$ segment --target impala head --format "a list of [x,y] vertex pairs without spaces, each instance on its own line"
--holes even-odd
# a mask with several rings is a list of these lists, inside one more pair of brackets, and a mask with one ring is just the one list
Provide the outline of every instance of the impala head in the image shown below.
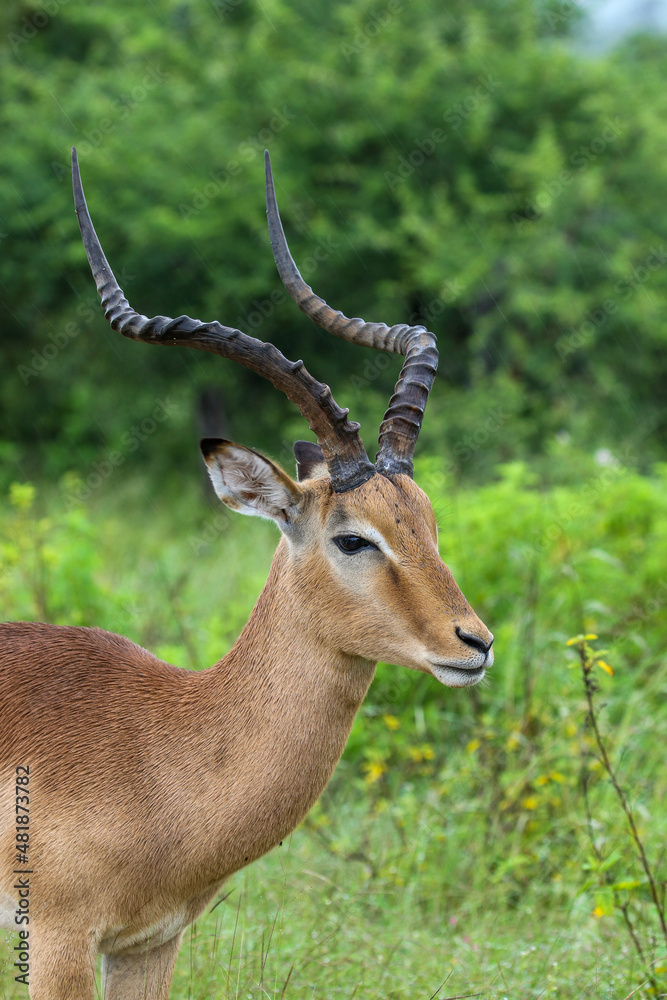
[[290,254],[279,217],[269,159],[266,153],[267,210],[272,248],[281,280],[301,309],[329,333],[363,345],[404,355],[405,361],[379,432],[379,450],[374,465],[367,456],[357,425],[335,402],[328,387],[311,378],[301,361],[289,362],[276,348],[216,322],[204,323],[185,316],[148,318],[133,311],[107,264],[89,216],[73,151],[73,173],[75,206],[88,259],[111,327],[131,339],[167,345],[184,345],[221,354],[249,367],[270,380],[299,407],[319,441],[296,443],[297,481],[261,454],[227,441],[206,439],[201,445],[214,487],[221,500],[235,511],[274,519],[282,531],[287,568],[302,622],[339,651],[374,661],[385,660],[432,674],[450,687],[475,685],[493,663],[492,636],[472,610],[438,553],[436,522],[428,496],[413,482],[413,453],[438,361],[435,336],[423,327],[363,322],[333,310],[305,284]]
[[[384,660],[434,674],[437,679],[452,687],[468,686],[479,681],[493,661],[492,636],[472,610],[438,553],[436,524],[430,500],[408,475],[375,474],[353,490],[336,492],[319,448],[300,441],[296,446],[300,480],[295,482],[280,468],[256,452],[225,441],[204,440],[202,448],[216,493],[232,510],[272,518],[283,531],[287,568],[301,623],[339,651],[373,661]],[[311,463],[303,458],[306,447],[313,457]]]

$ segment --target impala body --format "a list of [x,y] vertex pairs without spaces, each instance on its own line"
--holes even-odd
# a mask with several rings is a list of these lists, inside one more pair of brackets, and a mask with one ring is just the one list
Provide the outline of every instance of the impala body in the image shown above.
[[299,405],[320,442],[296,444],[297,481],[259,453],[223,440],[205,440],[201,445],[215,491],[229,508],[273,519],[283,533],[264,589],[236,645],[217,665],[197,673],[170,666],[124,638],[96,629],[20,623],[0,625],[0,926],[20,932],[17,956],[26,958],[32,1000],[94,1000],[96,956],[102,952],[104,1000],[166,1000],[182,934],[231,874],[272,848],[301,821],[326,784],[342,752],[353,721],[381,659],[426,672],[452,687],[476,684],[493,661],[491,634],[474,614],[438,553],[436,523],[428,498],[412,480],[412,453],[437,362],[433,336],[420,327],[384,327],[336,314],[302,282],[285,244],[267,162],[267,197],[272,244],[281,277],[299,305],[331,333],[407,356],[381,431],[377,463],[370,463],[355,426],[323,386],[273,348],[234,330],[181,317],[147,319],[129,308],[104,258],[87,212],[74,160],[75,202],[89,261],[111,325],[131,338],[216,351],[260,371]]

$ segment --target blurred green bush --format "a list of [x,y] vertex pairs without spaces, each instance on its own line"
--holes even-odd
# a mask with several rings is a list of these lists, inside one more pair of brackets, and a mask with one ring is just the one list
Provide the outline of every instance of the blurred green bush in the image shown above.
[[[464,0],[321,3],[302,0],[158,0],[146,7],[122,0],[110,7],[78,0],[36,7],[25,0],[6,0],[0,13],[0,125],[7,139],[0,149],[0,322],[2,329],[0,476],[3,481],[88,471],[110,455],[167,469],[194,462],[195,414],[212,387],[222,395],[218,418],[230,435],[275,451],[304,428],[289,404],[252,374],[199,352],[161,351],[123,341],[105,327],[80,243],[69,188],[69,147],[76,143],[91,211],[108,256],[135,307],[143,312],[216,318],[278,344],[289,357],[301,357],[362,420],[371,442],[399,367],[379,363],[374,352],[335,342],[305,320],[279,289],[265,228],[261,150],[270,148],[286,230],[305,277],[336,306],[374,320],[425,322],[440,336],[441,372],[423,432],[423,450],[446,457],[460,474],[479,481],[497,464],[537,454],[546,460],[558,434],[586,449],[630,447],[643,468],[664,457],[666,348],[663,166],[667,131],[664,38],[638,39],[605,56],[583,55],[568,39],[578,16],[576,5],[528,0],[497,0],[474,8]],[[131,445],[157,405],[170,408],[148,449]]]

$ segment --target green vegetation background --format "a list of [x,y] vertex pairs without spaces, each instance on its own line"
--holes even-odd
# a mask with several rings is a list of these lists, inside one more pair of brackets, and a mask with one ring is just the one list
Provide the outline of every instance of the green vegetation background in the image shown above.
[[[574,3],[522,0],[323,3],[298,0],[155,0],[150,4],[6,0],[0,11],[0,406],[0,615],[118,630],[180,665],[200,668],[223,656],[242,627],[266,576],[276,536],[271,526],[225,514],[205,492],[196,440],[204,430],[264,449],[291,468],[290,443],[308,430],[289,402],[248,372],[198,352],[162,351],[120,340],[103,323],[70,203],[69,148],[76,143],[91,213],[108,256],[134,306],[142,312],[215,318],[274,343],[306,364],[360,420],[369,450],[398,371],[398,361],[341,343],[310,326],[281,292],[264,228],[262,149],[271,149],[284,226],[303,275],[336,307],[371,320],[425,322],[439,336],[441,367],[420,439],[416,478],[435,502],[443,557],[496,639],[497,665],[481,690],[450,692],[429,679],[383,664],[329,790],[291,842],[234,880],[232,896],[198,924],[180,958],[175,997],[430,997],[449,975],[440,995],[622,1000],[645,980],[648,962],[663,979],[667,965],[643,877],[584,724],[581,683],[567,639],[579,631],[599,633],[613,677],[599,670],[601,723],[653,862],[664,880],[667,554],[665,412],[667,353],[664,180],[667,42],[660,38],[635,38],[610,55],[584,56],[569,39],[579,17]],[[14,997],[8,947],[0,943],[0,998]],[[647,958],[642,964],[628,935],[625,912],[637,923]]]
[[[465,475],[487,476],[496,461],[549,453],[556,433],[587,449],[627,445],[643,470],[665,453],[667,350],[664,181],[667,136],[666,41],[640,38],[603,57],[584,56],[566,39],[577,14],[573,3],[502,0],[472,6],[467,0],[329,4],[310,0],[157,0],[152,4],[6,0],[0,11],[0,209],[3,443],[0,476],[16,478],[17,470],[54,476],[72,468],[84,471],[113,451],[129,463],[198,468],[192,413],[212,384],[222,391],[230,434],[275,451],[305,430],[289,403],[246,371],[197,352],[157,350],[120,341],[103,325],[82,250],[70,196],[69,149],[76,143],[93,222],[131,300],[140,312],[215,318],[278,344],[288,357],[301,356],[361,421],[370,447],[398,369],[369,350],[342,344],[311,326],[281,293],[266,234],[261,151],[270,148],[284,222],[296,259],[322,295],[349,314],[392,322],[423,320],[440,336],[442,362],[421,449],[443,456]],[[168,428],[146,448],[132,450],[127,433],[166,398],[174,404]],[[500,433],[484,436],[485,422],[501,424]]]

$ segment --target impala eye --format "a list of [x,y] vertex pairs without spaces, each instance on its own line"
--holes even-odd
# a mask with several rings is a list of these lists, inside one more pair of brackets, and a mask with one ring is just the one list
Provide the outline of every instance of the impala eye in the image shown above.
[[342,535],[334,537],[333,541],[341,551],[347,554],[352,554],[365,549],[377,549],[376,545],[359,536],[353,535]]

